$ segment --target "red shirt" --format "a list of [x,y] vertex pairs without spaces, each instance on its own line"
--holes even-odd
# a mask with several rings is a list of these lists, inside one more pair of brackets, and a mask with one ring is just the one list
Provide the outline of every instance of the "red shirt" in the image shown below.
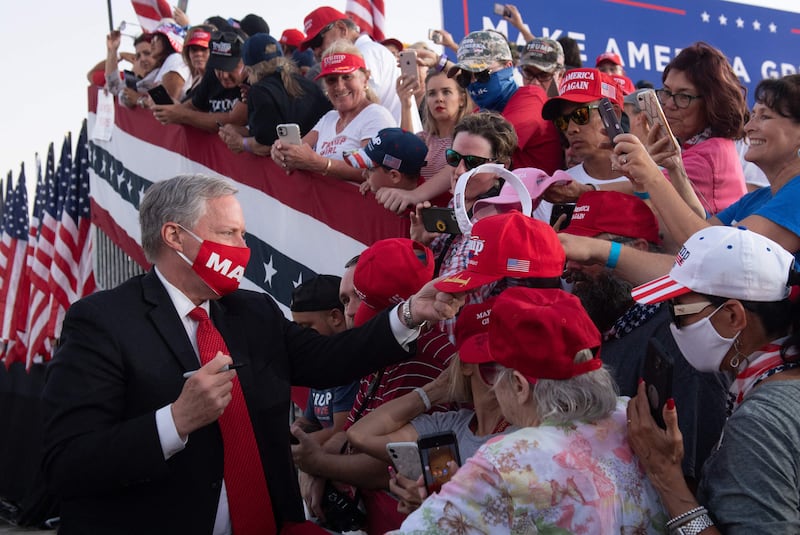
[[542,118],[542,108],[547,100],[547,96],[544,90],[537,86],[521,86],[511,97],[503,110],[502,115],[513,125],[518,137],[518,147],[512,155],[512,169],[527,167],[532,167],[540,169],[551,175],[555,170],[563,168],[563,152],[558,132],[553,122]]

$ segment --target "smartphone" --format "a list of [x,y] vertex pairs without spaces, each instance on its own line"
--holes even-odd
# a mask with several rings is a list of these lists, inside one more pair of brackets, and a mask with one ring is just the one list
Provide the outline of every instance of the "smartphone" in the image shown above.
[[163,86],[164,85],[159,85],[148,90],[148,94],[149,93],[154,103],[158,105],[169,105],[174,104],[174,101]]
[[507,10],[504,4],[498,3],[494,3],[494,13],[501,16],[506,17],[504,16],[509,16],[510,14],[509,10]]
[[636,96],[639,108],[645,112],[648,118],[648,122],[650,126],[661,125],[663,131],[670,139],[676,151],[681,151],[679,142],[672,132],[656,94],[654,90],[648,89],[637,94]]
[[418,77],[416,50],[405,50],[399,53],[399,62],[402,75],[409,77]]
[[423,474],[422,465],[420,461],[419,449],[416,442],[391,442],[386,445],[387,452],[397,472],[405,477],[415,481]]
[[439,207],[431,207],[421,209],[421,214],[424,228],[430,232],[445,233],[455,235],[462,234],[453,208]]
[[451,431],[436,434],[422,436],[417,441],[420,459],[423,469],[425,485],[429,495],[440,490],[442,486],[452,477],[451,469],[447,466],[449,461],[455,461],[459,467],[461,463],[455,434]]
[[129,88],[135,90],[137,89],[137,78],[136,74],[132,71],[128,70],[124,70],[123,73],[125,85]]
[[624,133],[621,123],[614,110],[613,105],[607,97],[603,97],[600,101],[598,110],[610,141],[614,146],[614,138],[618,135]]
[[644,364],[642,375],[645,385],[647,397],[653,418],[661,428],[667,428],[661,412],[667,400],[672,396],[673,362],[662,343],[652,337],[648,343],[648,348]]
[[179,9],[185,13],[187,12],[188,0],[178,0],[177,5],[178,9]]
[[276,129],[278,137],[283,144],[300,145],[301,143],[300,129],[298,124],[294,123],[289,123],[287,124],[281,124],[277,125]]
[[566,214],[566,218],[558,230],[563,230],[569,226],[576,204],[574,203],[557,203],[552,206],[550,221],[550,226],[554,226],[559,217],[563,214]]
[[442,41],[442,36],[440,32],[434,29],[429,29],[428,32],[428,39],[431,41],[436,44],[440,44]]

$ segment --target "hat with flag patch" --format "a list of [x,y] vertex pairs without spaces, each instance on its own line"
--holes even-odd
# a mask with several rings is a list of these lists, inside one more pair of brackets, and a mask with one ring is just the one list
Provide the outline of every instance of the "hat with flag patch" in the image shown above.
[[633,289],[631,293],[636,301],[643,304],[658,303],[691,292],[726,298],[763,302],[780,301],[788,297],[790,289],[788,285],[789,273],[794,264],[794,257],[774,241],[742,227],[710,226],[695,233],[685,242],[677,254],[673,266],[668,274]]
[[356,168],[371,168],[382,166],[397,170],[401,173],[414,176],[419,175],[420,169],[426,165],[425,159],[428,151],[426,144],[417,136],[412,133],[396,127],[381,129],[376,136],[371,139],[365,147],[345,153],[343,157],[347,163]]
[[559,278],[563,272],[566,258],[564,250],[553,228],[546,224],[516,211],[512,211],[507,213],[488,217],[480,220],[473,226],[468,246],[468,260],[466,270],[440,280],[435,286],[440,291],[453,293],[464,292],[499,280],[505,277],[518,278]]
[[559,95],[551,98],[546,102],[542,110],[542,117],[547,120],[554,120],[560,113],[564,103],[577,103],[581,104],[595,101],[605,97],[622,108],[623,104],[623,90],[611,76],[596,69],[588,68],[568,70],[559,87]]
[[354,318],[354,326],[362,325],[386,308],[402,302],[412,295],[433,278],[435,262],[432,251],[421,243],[405,238],[393,238],[377,241],[360,255],[353,276],[354,292],[362,299]]

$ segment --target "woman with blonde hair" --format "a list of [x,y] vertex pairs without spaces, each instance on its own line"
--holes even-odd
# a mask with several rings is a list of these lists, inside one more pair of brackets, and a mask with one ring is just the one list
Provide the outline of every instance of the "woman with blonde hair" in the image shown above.
[[306,134],[330,108],[330,104],[317,84],[303,77],[292,60],[284,56],[280,44],[267,33],[252,35],[244,44],[242,50],[242,58],[248,77],[250,88],[247,94],[248,120],[248,129],[228,126],[220,130],[220,136],[233,152],[247,151],[263,156],[269,155],[270,146],[277,140],[277,126],[286,123],[297,123],[302,134]]
[[383,128],[395,127],[396,123],[390,112],[378,103],[377,96],[368,85],[369,71],[359,50],[348,41],[341,40],[334,42],[321,56],[321,71],[317,78],[322,80],[328,98],[333,106],[304,137],[300,145],[291,145],[278,141],[272,144],[271,158],[288,173],[295,169],[310,171],[340,179],[358,182],[364,181],[361,169],[353,167],[344,161],[344,153],[361,148]]

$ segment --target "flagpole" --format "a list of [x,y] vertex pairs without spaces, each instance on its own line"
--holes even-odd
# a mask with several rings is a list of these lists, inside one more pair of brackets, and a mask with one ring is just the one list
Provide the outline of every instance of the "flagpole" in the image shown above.
[[109,27],[110,33],[114,31],[113,17],[112,13],[111,0],[107,0],[107,10],[109,23]]

